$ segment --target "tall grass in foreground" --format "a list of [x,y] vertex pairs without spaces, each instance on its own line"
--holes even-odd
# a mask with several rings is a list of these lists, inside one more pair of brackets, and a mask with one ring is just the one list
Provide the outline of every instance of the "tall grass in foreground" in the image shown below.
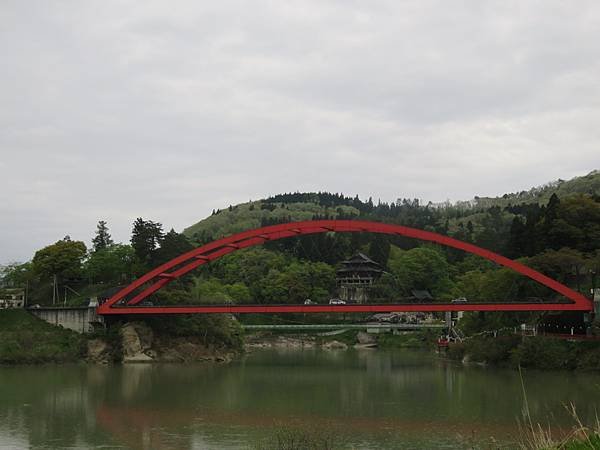
[[337,441],[333,433],[322,430],[317,430],[309,431],[285,427],[281,427],[273,436],[266,440],[260,442],[254,446],[255,450],[332,450],[340,448],[339,435]]
[[600,450],[600,421],[597,416],[595,423],[592,428],[584,426],[579,417],[573,404],[565,405],[574,421],[574,424],[569,432],[565,436],[558,440],[552,435],[550,427],[545,428],[539,423],[534,424],[531,418],[525,387],[520,366],[519,372],[524,402],[524,409],[523,413],[524,423],[520,425],[520,448],[526,450]]

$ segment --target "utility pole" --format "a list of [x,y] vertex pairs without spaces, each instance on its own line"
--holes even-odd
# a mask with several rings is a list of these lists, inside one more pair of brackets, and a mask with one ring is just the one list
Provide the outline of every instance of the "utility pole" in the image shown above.
[[53,279],[53,297],[52,301],[53,307],[56,303],[57,291],[57,279],[56,274],[54,274]]

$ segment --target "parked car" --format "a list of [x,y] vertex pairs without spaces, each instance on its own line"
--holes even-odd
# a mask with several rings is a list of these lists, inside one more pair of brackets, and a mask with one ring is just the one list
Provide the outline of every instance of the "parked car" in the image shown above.
[[346,303],[344,300],[335,298],[333,298],[329,300],[329,304],[332,305],[345,305]]
[[307,299],[304,301],[304,305],[312,305],[317,303],[315,301],[314,303],[311,299]]

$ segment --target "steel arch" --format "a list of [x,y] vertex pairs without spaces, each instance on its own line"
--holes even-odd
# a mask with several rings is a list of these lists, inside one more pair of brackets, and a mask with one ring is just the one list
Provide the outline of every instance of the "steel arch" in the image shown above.
[[[145,274],[120,291],[103,304],[98,307],[98,314],[170,314],[193,313],[247,313],[300,312],[372,312],[395,311],[507,311],[560,310],[592,311],[592,302],[583,295],[527,266],[481,247],[436,233],[398,225],[356,220],[316,220],[279,224],[246,231],[214,241],[177,257]],[[368,232],[402,236],[435,243],[465,251],[482,257],[495,263],[509,268],[565,296],[572,303],[470,303],[455,304],[441,303],[419,304],[397,304],[375,305],[371,304],[349,305],[228,305],[206,306],[136,306],[149,296],[172,281],[205,264],[237,250],[289,237],[322,233],[329,232]]]

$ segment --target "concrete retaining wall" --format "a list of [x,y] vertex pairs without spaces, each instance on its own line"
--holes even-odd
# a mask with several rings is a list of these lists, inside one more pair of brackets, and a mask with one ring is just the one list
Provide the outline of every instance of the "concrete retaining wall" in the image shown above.
[[103,318],[97,315],[95,307],[75,307],[71,308],[63,307],[43,307],[41,308],[28,308],[28,312],[45,321],[51,324],[63,327],[81,333],[88,333],[94,330],[95,324],[102,324]]

